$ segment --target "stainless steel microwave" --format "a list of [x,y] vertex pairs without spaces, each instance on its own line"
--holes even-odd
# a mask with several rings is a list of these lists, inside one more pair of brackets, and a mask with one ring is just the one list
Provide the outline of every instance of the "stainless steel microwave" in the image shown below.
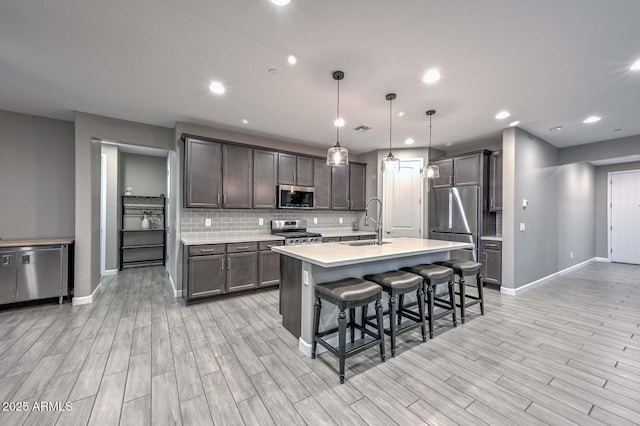
[[315,187],[307,187],[287,185],[278,185],[278,208],[287,209],[315,209]]

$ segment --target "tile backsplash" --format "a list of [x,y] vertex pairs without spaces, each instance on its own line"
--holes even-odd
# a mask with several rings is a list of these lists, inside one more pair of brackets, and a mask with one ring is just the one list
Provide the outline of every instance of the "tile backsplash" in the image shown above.
[[498,211],[497,213],[496,211],[496,235],[498,236],[502,236],[502,211]]
[[[309,231],[325,233],[353,230],[355,225],[362,229],[364,213],[347,211],[324,211],[320,210],[308,211],[294,210],[290,211],[276,210],[243,210],[221,209],[217,210],[201,209],[182,209],[181,214],[181,237],[245,237],[271,234],[271,220],[300,219],[307,219],[307,226]],[[211,227],[205,226],[207,219],[211,219]],[[259,218],[264,218],[264,224],[259,226]],[[318,224],[313,224],[314,218],[318,218]],[[340,218],[344,220],[340,225]]]

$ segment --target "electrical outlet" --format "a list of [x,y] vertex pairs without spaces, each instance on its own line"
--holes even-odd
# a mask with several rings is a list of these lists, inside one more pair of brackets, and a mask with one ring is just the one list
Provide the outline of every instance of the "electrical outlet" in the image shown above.
[[526,228],[525,223],[520,223],[519,228],[521,232],[525,231]]
[[259,218],[258,223],[260,226],[264,225],[264,220],[263,218]]
[[205,221],[205,225],[206,227],[210,227],[212,226],[212,222],[210,218],[206,218]]
[[307,271],[303,271],[303,284],[308,286],[309,284],[309,272]]
[[314,217],[313,219],[313,223],[316,224],[318,224],[318,218]]
[[343,224],[343,219],[341,216],[339,219],[339,223],[342,224]]
[[573,252],[570,252],[570,258],[573,259]]

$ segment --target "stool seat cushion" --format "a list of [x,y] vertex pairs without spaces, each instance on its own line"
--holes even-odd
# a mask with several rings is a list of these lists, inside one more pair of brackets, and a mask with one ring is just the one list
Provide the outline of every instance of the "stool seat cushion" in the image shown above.
[[440,280],[448,278],[453,275],[453,270],[450,268],[442,265],[436,264],[421,264],[416,266],[403,268],[402,269],[419,275],[427,279],[432,280]]
[[459,274],[461,273],[464,275],[473,275],[479,273],[482,267],[482,264],[471,260],[455,259],[451,259],[447,261],[437,262],[437,264],[445,266],[451,268]]
[[382,288],[378,285],[372,282],[357,278],[348,278],[336,281],[318,284],[315,287],[316,291],[326,299],[329,300],[349,302],[355,302],[369,298],[381,292]]
[[364,275],[364,279],[375,282],[385,288],[391,289],[402,290],[417,288],[422,284],[423,280],[421,276],[406,271],[394,270],[379,274]]

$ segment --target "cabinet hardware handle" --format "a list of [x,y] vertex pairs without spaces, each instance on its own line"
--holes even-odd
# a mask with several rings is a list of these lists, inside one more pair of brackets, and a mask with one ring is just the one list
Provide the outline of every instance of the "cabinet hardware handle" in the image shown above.
[[221,271],[224,271],[224,258],[222,258],[221,261]]
[[295,184],[296,181],[296,174],[294,171],[293,176],[293,180]]
[[221,194],[217,194],[217,204],[220,205],[221,203]]
[[245,250],[249,248],[248,246],[244,246],[240,247],[237,247],[237,250]]
[[22,255],[22,263],[25,264],[30,264],[30,255]]
[[276,206],[277,206],[276,197],[275,195],[273,198],[273,205]]
[[267,245],[267,249],[268,247],[269,249],[273,247],[273,245]]
[[231,265],[230,258],[227,258],[227,269],[229,270],[231,269]]
[[449,176],[449,185],[453,185],[453,176]]
[[2,264],[5,265],[10,265],[11,263],[11,257],[8,255],[4,255],[2,258]]
[[490,208],[493,208],[494,206],[494,200],[492,197],[490,200]]
[[202,254],[203,253],[213,252],[216,250],[214,249],[201,249]]
[[454,185],[458,184],[457,183],[457,176],[454,176],[453,179]]

